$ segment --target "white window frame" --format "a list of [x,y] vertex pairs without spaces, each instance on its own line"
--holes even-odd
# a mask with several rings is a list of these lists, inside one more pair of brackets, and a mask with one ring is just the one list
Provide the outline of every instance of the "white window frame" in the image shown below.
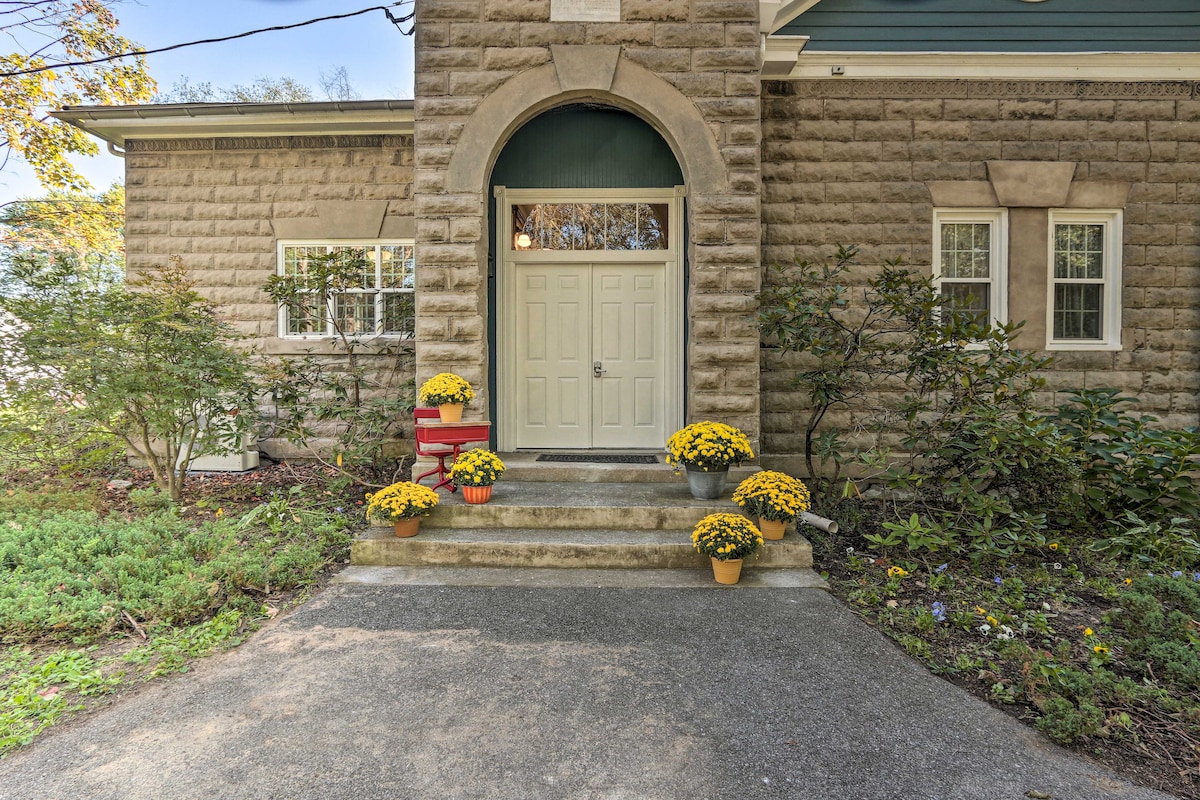
[[[1049,214],[1047,261],[1047,350],[1121,351],[1123,212],[1117,209],[1095,210],[1065,209],[1050,209]],[[1054,274],[1056,228],[1057,224],[1100,224],[1105,226],[1104,240],[1103,279],[1070,279],[1056,278]],[[1096,284],[1102,285],[1101,320],[1101,337],[1094,339],[1058,339],[1054,337],[1055,286],[1059,283]]]
[[382,250],[386,247],[403,247],[414,248],[414,274],[415,270],[415,241],[411,239],[377,239],[365,240],[321,239],[316,240],[280,240],[277,244],[277,275],[285,275],[285,253],[287,249],[299,247],[312,248],[325,248],[327,253],[337,248],[374,248],[375,276],[375,288],[331,293],[326,302],[326,324],[324,332],[293,333],[289,331],[289,316],[286,304],[279,304],[277,316],[277,334],[279,338],[294,341],[329,340],[337,336],[333,321],[336,296],[362,294],[374,294],[376,330],[369,334],[358,333],[349,337],[357,340],[374,339],[405,341],[413,338],[412,334],[383,333],[384,315],[384,296],[399,294],[415,294],[415,273],[413,288],[398,287],[382,288]]
[[943,279],[951,283],[983,283],[981,279],[942,278],[942,225],[947,224],[987,224],[991,226],[990,247],[990,271],[988,297],[991,325],[996,326],[1008,323],[1008,210],[1002,208],[938,209],[933,210],[933,264],[932,268],[935,287],[940,294]]

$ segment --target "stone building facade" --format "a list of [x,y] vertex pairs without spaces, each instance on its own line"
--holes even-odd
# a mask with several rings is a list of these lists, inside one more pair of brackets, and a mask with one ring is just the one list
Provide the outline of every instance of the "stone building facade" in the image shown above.
[[[830,80],[764,83],[763,210],[765,264],[828,260],[837,243],[858,243],[864,265],[877,265],[897,256],[918,270],[932,269],[934,209],[1001,207],[1008,211],[1008,307],[1010,319],[1027,321],[1015,344],[1033,350],[1046,350],[1049,209],[1120,209],[1123,213],[1121,260],[1121,324],[1118,344],[1106,350],[1056,349],[1043,403],[1048,409],[1063,403],[1062,391],[1110,386],[1141,399],[1141,408],[1174,426],[1197,425],[1200,370],[1200,107],[1196,82],[952,81],[876,80],[850,83]],[[767,452],[800,452],[803,424],[787,374],[767,352],[764,358],[763,422]],[[1012,171],[1016,186],[996,185]]]
[[[280,354],[329,351],[323,331],[293,329],[259,287],[305,247],[356,244],[411,258],[409,283],[380,289],[374,302],[384,309],[391,291],[412,293],[412,333],[380,339],[414,354],[416,381],[445,370],[464,375],[481,391],[469,415],[492,419],[499,449],[658,449],[668,432],[688,420],[719,419],[744,428],[767,455],[782,457],[799,451],[803,399],[756,330],[757,296],[769,264],[828,259],[838,244],[858,244],[863,270],[894,258],[938,276],[948,288],[972,286],[989,295],[993,317],[1027,321],[1017,345],[1056,355],[1044,402],[1051,408],[1072,387],[1114,386],[1142,398],[1143,407],[1173,425],[1196,425],[1200,374],[1200,55],[1170,50],[1188,37],[1164,36],[1154,52],[1074,53],[1052,37],[1045,12],[1087,14],[1084,0],[1010,5],[1029,19],[1033,52],[993,53],[982,21],[976,41],[955,45],[936,29],[953,10],[906,12],[880,0],[787,3],[750,0],[417,0],[415,100],[338,103],[65,109],[58,115],[126,150],[129,266],[137,271],[180,254],[205,292],[221,303],[264,351]],[[947,244],[947,235],[987,235],[985,275],[956,273],[948,266],[972,247]],[[847,28],[863,3],[891,16],[896,43]],[[531,221],[570,212],[580,238],[548,245]],[[635,244],[617,244],[610,221],[631,213],[643,227]],[[1055,270],[1059,257],[1095,258],[1097,273]],[[1082,254],[1056,250],[1056,235],[1093,237]],[[962,18],[985,19],[971,0]],[[1105,18],[1122,31],[1119,4]]]

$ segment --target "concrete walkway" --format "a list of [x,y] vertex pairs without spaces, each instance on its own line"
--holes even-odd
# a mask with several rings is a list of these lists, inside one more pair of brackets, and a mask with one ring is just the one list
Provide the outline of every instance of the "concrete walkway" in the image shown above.
[[820,590],[787,588],[559,588],[337,585],[230,653],[206,659],[193,672],[148,688],[0,762],[0,798],[77,800],[195,798],[381,799],[386,798],[687,798],[933,799],[1052,798],[1063,800],[1162,798],[1166,796],[1132,786],[1052,745],[1008,717],[932,676]]

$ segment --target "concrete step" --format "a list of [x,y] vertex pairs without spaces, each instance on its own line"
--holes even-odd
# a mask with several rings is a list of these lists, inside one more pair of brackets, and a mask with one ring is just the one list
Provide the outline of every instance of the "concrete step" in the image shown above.
[[[548,483],[627,483],[686,484],[686,478],[681,474],[677,475],[666,463],[664,453],[653,453],[658,463],[648,464],[547,462],[537,461],[538,453],[500,453],[507,468],[502,483],[512,481]],[[760,469],[756,466],[731,467],[729,478],[730,493],[746,477]]]
[[[699,569],[710,565],[709,558],[696,552],[692,546],[690,530],[604,529],[575,530],[536,528],[427,528],[423,521],[420,533],[416,537],[398,538],[391,528],[370,528],[351,543],[351,563],[356,566],[415,566],[619,569]],[[746,560],[747,569],[804,569],[812,567],[812,549],[807,540],[793,532],[778,541],[770,541],[756,556]]]
[[575,569],[452,567],[394,567],[350,566],[334,577],[332,582],[365,585],[408,585],[549,588],[564,587],[696,589],[740,590],[745,589],[828,589],[827,583],[811,569],[757,569],[752,561],[743,571],[738,585],[726,586],[715,582],[710,568],[696,569]]
[[738,512],[738,507],[730,500],[694,500],[682,480],[677,484],[605,482],[599,483],[573,482],[535,482],[503,480],[495,485],[492,498],[487,504],[470,505],[463,502],[460,492],[439,491],[440,504],[422,523],[422,528],[468,528],[481,529],[504,528],[611,529],[639,529],[643,530],[690,529],[704,516],[721,511]]

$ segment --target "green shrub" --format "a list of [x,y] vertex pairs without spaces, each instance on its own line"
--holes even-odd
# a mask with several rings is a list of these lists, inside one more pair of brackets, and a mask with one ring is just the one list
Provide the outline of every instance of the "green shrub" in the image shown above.
[[1159,521],[1175,517],[1200,518],[1200,495],[1196,490],[1196,472],[1200,464],[1200,429],[1167,430],[1156,427],[1159,419],[1150,415],[1135,416],[1121,406],[1138,403],[1137,398],[1122,396],[1117,389],[1099,388],[1070,393],[1071,403],[1062,407],[1055,420],[1060,430],[1076,448],[1086,454],[1083,470],[1084,499],[1094,525],[1103,526],[1132,512],[1142,520]]
[[1131,670],[1152,680],[1156,677],[1171,682],[1184,691],[1194,692],[1200,690],[1200,634],[1195,627],[1195,620],[1200,619],[1200,582],[1189,575],[1181,574],[1177,576],[1148,576],[1135,579],[1132,589],[1121,597],[1119,609],[1109,614],[1107,619],[1116,631],[1125,637],[1126,662]]
[[258,405],[247,354],[233,345],[238,333],[215,313],[215,305],[197,293],[178,256],[168,266],[151,270],[124,285],[92,286],[68,265],[47,265],[34,261],[15,260],[8,271],[14,290],[0,296],[0,310],[12,323],[0,326],[0,374],[4,395],[45,420],[59,415],[89,431],[104,431],[147,464],[159,489],[178,501],[188,465],[205,450],[211,453],[238,449],[253,415],[237,413]]
[[1105,538],[1095,540],[1088,546],[1094,551],[1121,562],[1138,562],[1141,566],[1189,569],[1200,566],[1200,539],[1189,519],[1175,517],[1167,521],[1145,521],[1129,510],[1123,520],[1113,520],[1110,526],[1111,533]]

